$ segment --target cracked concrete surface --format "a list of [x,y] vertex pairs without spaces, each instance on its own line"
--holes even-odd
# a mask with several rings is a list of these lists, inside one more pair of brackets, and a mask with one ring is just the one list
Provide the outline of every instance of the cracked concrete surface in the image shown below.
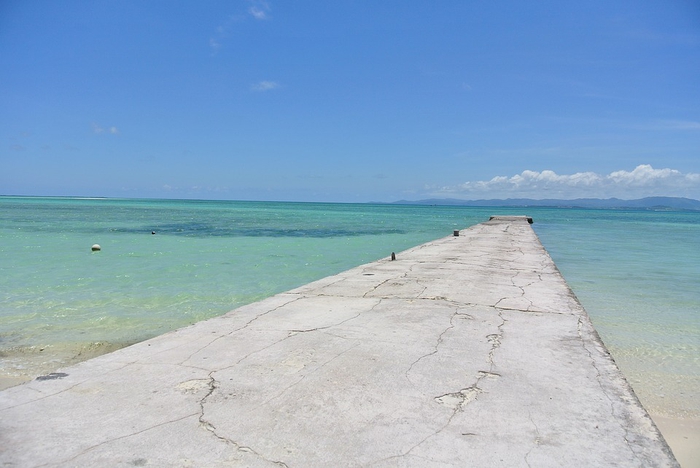
[[243,466],[247,467],[424,466],[677,466],[670,451],[600,341],[587,316],[524,218],[498,217],[450,236],[397,254],[396,261],[380,260],[238,309],[224,315],[59,371],[62,378],[38,380],[0,392],[0,463],[7,466]]

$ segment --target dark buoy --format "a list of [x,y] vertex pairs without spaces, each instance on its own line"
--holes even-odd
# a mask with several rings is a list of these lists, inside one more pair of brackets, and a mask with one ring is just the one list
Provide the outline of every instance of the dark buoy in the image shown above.
[[96,244],[92,245],[91,249],[93,252],[102,250],[101,249],[101,246],[99,244]]
[[392,261],[396,260],[396,256],[394,252],[392,252],[391,255],[391,259]]

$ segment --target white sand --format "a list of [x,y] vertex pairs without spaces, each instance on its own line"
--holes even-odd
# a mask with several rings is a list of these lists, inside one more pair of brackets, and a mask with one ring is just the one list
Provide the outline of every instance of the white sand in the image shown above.
[[651,414],[652,418],[668,443],[682,468],[700,468],[700,420],[690,419],[676,419]]

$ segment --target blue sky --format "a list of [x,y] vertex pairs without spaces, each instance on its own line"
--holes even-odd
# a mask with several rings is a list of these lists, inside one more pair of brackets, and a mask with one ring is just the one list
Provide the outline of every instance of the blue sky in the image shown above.
[[442,197],[470,199],[519,197],[544,198],[676,196],[700,198],[700,4],[692,0],[552,1],[243,1],[75,1],[3,0],[0,11],[0,194],[359,202]]

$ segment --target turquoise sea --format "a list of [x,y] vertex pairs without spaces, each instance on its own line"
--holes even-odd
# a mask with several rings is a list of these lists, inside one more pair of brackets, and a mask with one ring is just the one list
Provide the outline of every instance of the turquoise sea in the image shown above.
[[[486,220],[493,214],[521,214],[533,217],[535,231],[591,317],[599,333],[650,413],[681,418],[700,418],[700,212],[562,209],[556,208],[488,208],[358,204],[42,198],[0,197],[0,376],[9,382],[53,371],[60,366],[100,354],[230,310],[237,307],[408,248]],[[102,245],[99,252],[90,251],[94,243]]]

